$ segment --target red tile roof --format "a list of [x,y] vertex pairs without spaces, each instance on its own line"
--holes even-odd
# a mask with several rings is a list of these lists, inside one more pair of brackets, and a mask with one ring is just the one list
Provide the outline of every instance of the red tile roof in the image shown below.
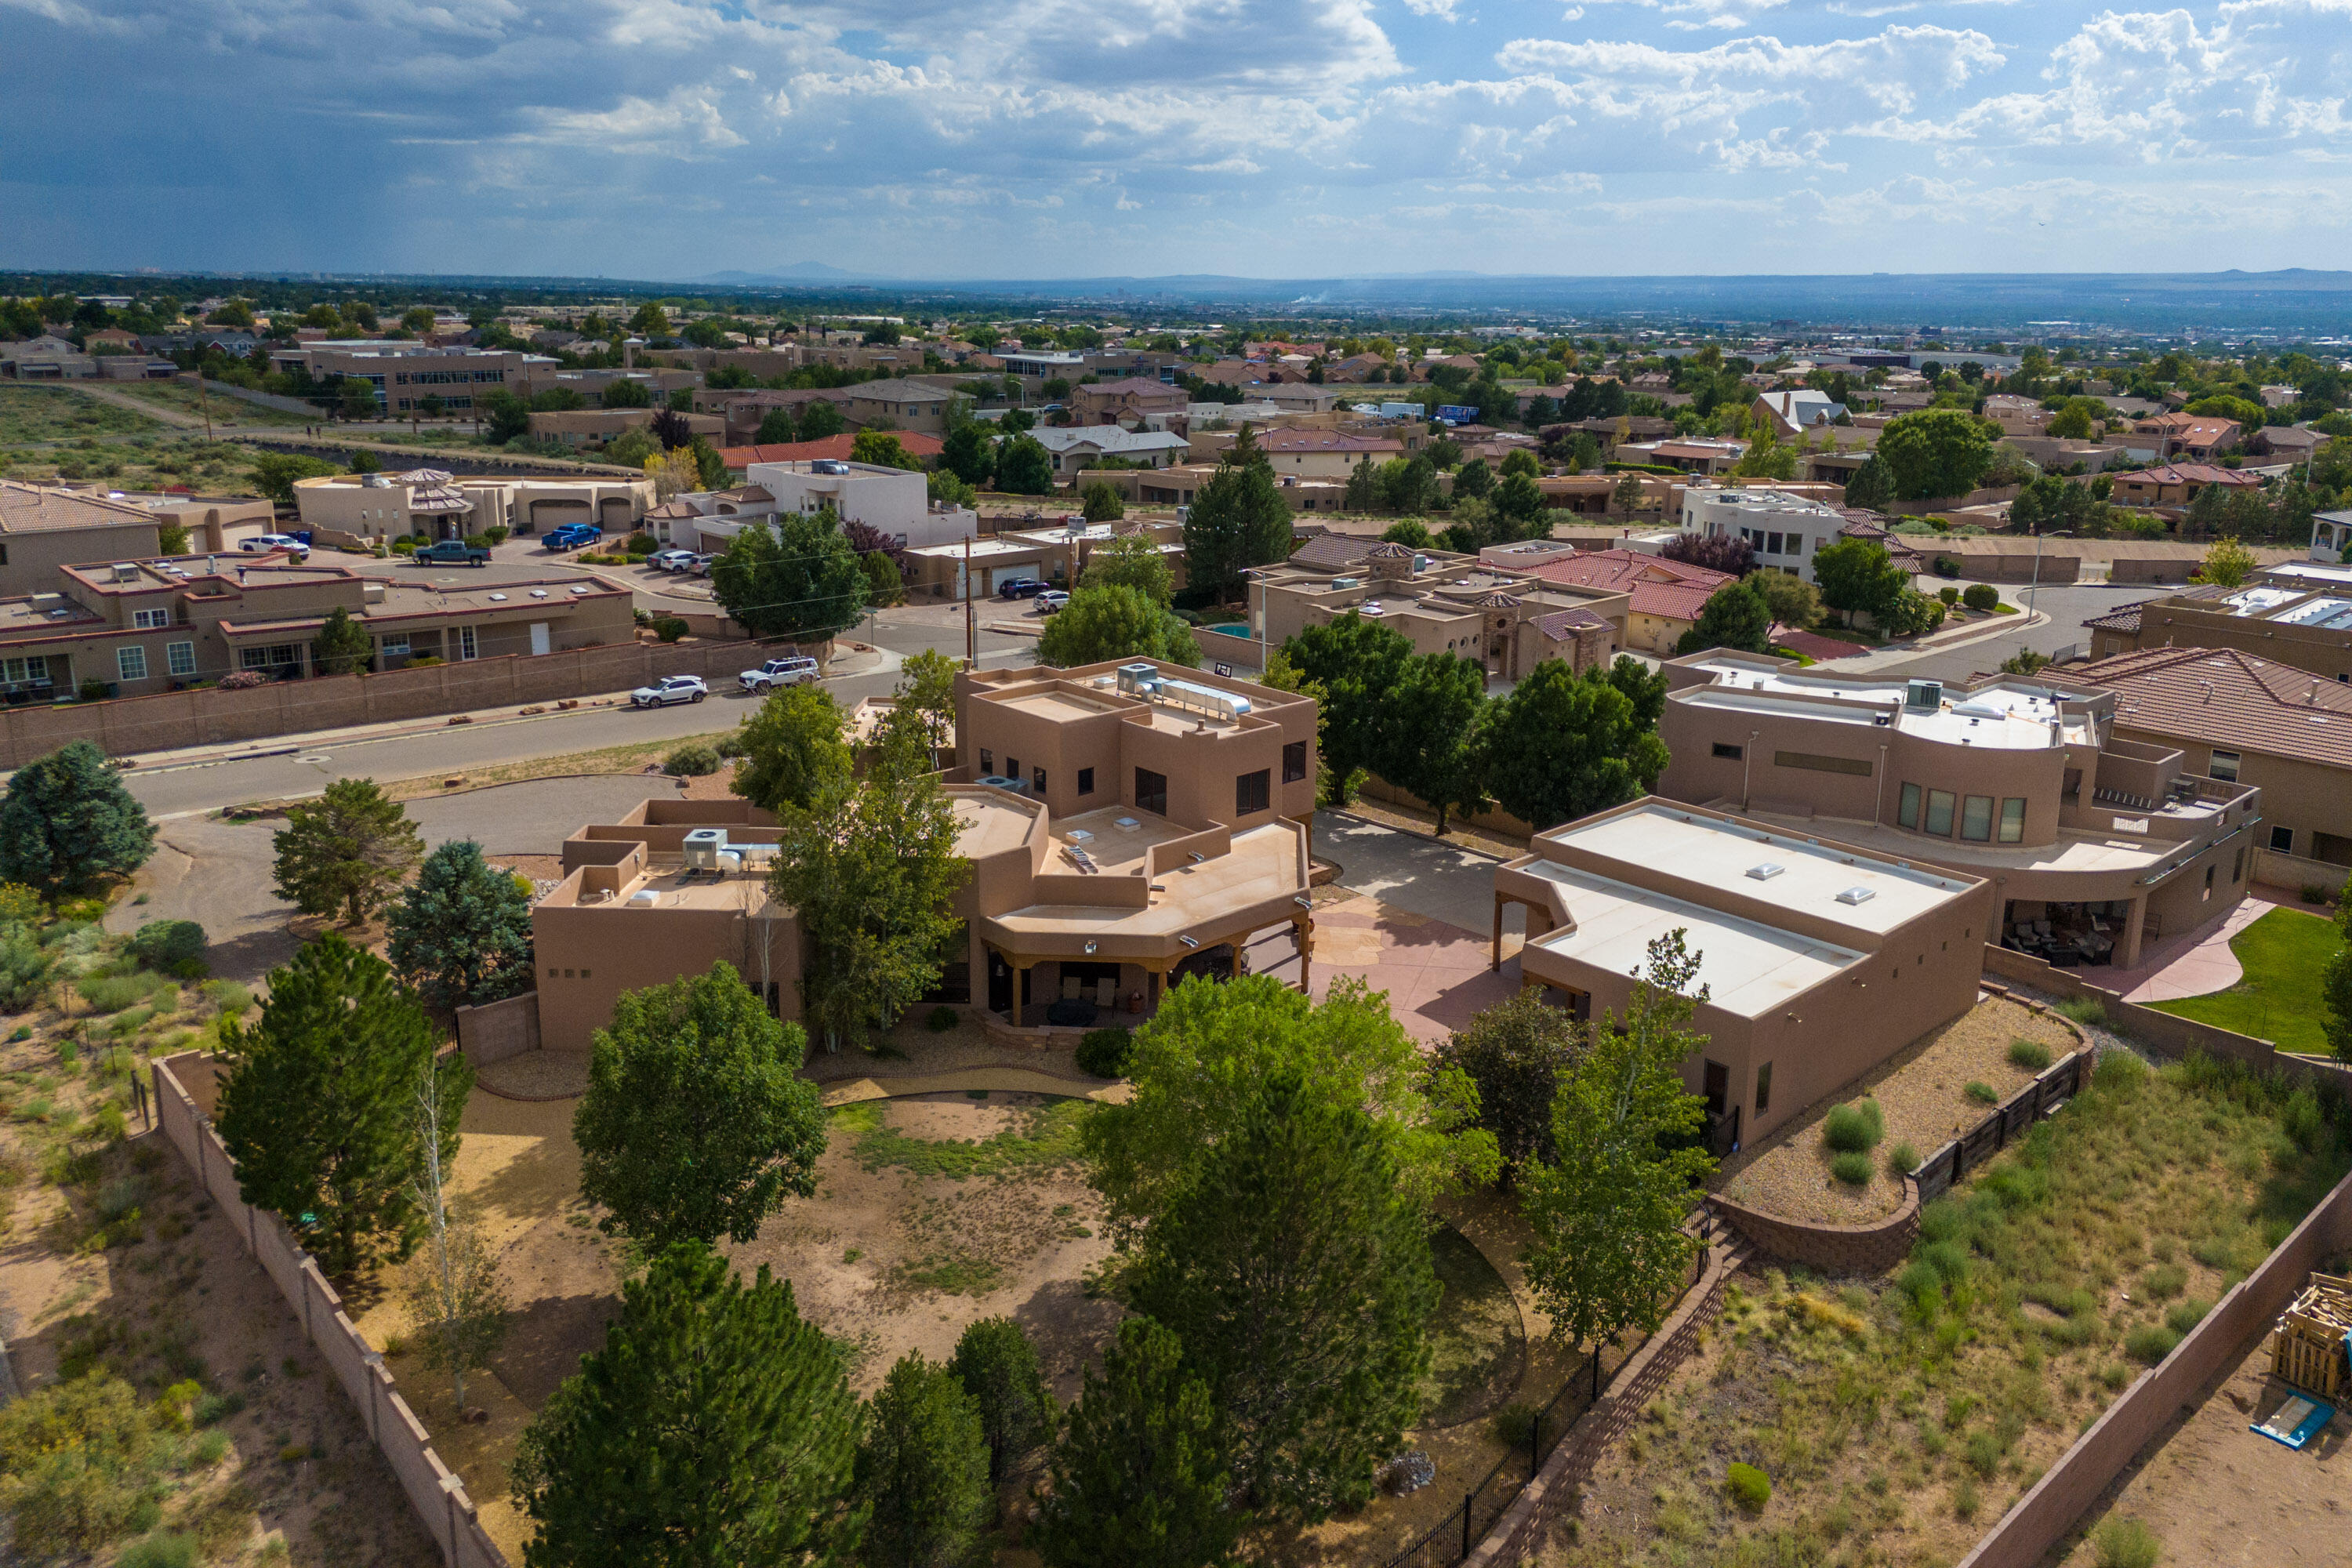
[[1257,433],[1255,439],[1260,449],[1268,453],[1336,452],[1363,454],[1402,452],[1402,442],[1387,437],[1366,437],[1327,430],[1293,428],[1266,430]]
[[2352,687],[2233,649],[2176,647],[2138,651],[2067,670],[2068,678],[2115,689],[2117,695],[2116,725],[2185,742],[2352,768]]
[[[751,463],[824,459],[850,460],[856,433],[845,432],[816,440],[784,444],[758,445],[721,448],[720,457],[730,468],[740,469]],[[911,457],[920,459],[939,457],[944,447],[940,437],[900,429],[887,433],[897,436],[904,450]]]
[[2199,484],[2218,484],[2239,487],[2259,487],[2260,477],[2207,464],[2187,463],[2166,465],[2114,476],[2115,482],[2119,484],[2136,480],[2161,485]]
[[1732,580],[1730,574],[1625,549],[1612,549],[1555,558],[1534,568],[1533,574],[1549,582],[1596,588],[1607,592],[1630,592],[1630,610],[1667,619],[1695,621],[1700,607],[1717,588]]

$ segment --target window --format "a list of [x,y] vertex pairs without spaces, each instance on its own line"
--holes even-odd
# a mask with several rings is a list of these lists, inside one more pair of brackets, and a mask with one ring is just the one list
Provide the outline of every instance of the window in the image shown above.
[[1969,795],[1965,798],[1962,810],[1960,836],[1964,840],[1987,841],[1991,837],[1993,797]]
[[1918,828],[1922,793],[1921,786],[1913,783],[1905,783],[1900,789],[1898,810],[1898,825],[1905,828],[1915,829]]
[[1033,777],[1033,788],[1035,793],[1042,795],[1047,789],[1047,771],[1040,764],[1034,769]]
[[1950,792],[1931,789],[1928,793],[1926,831],[1934,836],[1948,837],[1951,834],[1957,797]]
[[1244,815],[1267,810],[1270,805],[1270,773],[1268,770],[1259,770],[1240,775],[1236,779],[1235,815]]
[[1712,756],[1718,759],[1732,760],[1741,760],[1744,756],[1744,746],[1731,743],[1715,742],[1710,749]]
[[2289,827],[2273,826],[2271,829],[2269,838],[2270,850],[2283,854],[2293,854],[2294,830]]
[[1076,795],[1083,796],[1094,794],[1095,783],[1095,770],[1090,767],[1079,769],[1076,775]]
[[1867,761],[1783,751],[1775,752],[1775,765],[1785,768],[1840,773],[1865,777],[1871,776],[1875,764]]
[[168,674],[176,677],[193,676],[195,672],[194,645],[192,640],[168,643],[165,647]]
[[2241,753],[2215,750],[2210,754],[2209,776],[2221,782],[2238,782],[2240,775]]
[[6,681],[13,684],[26,681],[41,681],[47,679],[47,658],[39,655],[27,658],[8,658],[0,667],[0,674],[4,674]]
[[1757,1072],[1755,1107],[1756,1112],[1760,1116],[1768,1110],[1769,1106],[1772,1071],[1772,1063],[1769,1061],[1759,1066]]
[[1288,784],[1303,781],[1307,776],[1307,743],[1304,741],[1286,742],[1283,751],[1283,782]]
[[1999,840],[2003,843],[2021,843],[2027,802],[2021,797],[2003,798],[2000,813]]
[[1766,553],[1778,554],[1784,552],[1782,547],[1783,540],[1781,532],[1774,531],[1768,533],[1764,549]]
[[457,653],[458,658],[463,660],[472,660],[478,657],[478,651],[475,628],[469,626],[456,628]]
[[[381,652],[387,657],[406,657],[410,648],[410,641],[407,633],[395,636],[386,636],[381,641]],[[248,648],[242,650],[249,666],[266,661],[254,657],[265,650]]]
[[141,680],[146,679],[148,673],[145,649],[140,646],[118,647],[117,654],[119,679],[124,681]]
[[981,773],[984,775],[992,774],[994,771],[992,753],[989,748],[981,748],[979,754],[979,766]]
[[1138,809],[1166,816],[1168,803],[1168,787],[1165,776],[1155,772],[1139,767],[1135,773],[1135,805]]
[[132,625],[138,629],[161,629],[170,625],[171,614],[168,608],[152,608],[133,610]]
[[1016,780],[1022,777],[1023,770],[1017,758],[1008,756],[1005,764],[1005,776]]

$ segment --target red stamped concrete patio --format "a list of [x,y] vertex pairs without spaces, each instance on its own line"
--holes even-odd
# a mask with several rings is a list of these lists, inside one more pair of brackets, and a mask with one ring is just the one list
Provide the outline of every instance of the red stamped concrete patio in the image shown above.
[[[1476,1012],[1511,995],[1520,984],[1517,960],[1507,960],[1500,973],[1489,971],[1489,937],[1359,894],[1352,894],[1316,907],[1315,942],[1310,973],[1312,994],[1320,1001],[1337,977],[1352,976],[1388,993],[1391,1010],[1416,1040],[1434,1043],[1465,1026]],[[1297,984],[1297,963],[1286,934],[1259,943],[1250,953],[1252,969]],[[1507,950],[1515,949],[1518,938],[1507,937]]]

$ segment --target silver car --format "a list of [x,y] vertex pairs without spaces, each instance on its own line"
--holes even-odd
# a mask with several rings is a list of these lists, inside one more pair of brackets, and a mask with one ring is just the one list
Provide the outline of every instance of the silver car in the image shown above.
[[648,686],[637,689],[631,693],[630,700],[633,708],[645,709],[703,700],[708,694],[708,687],[703,678],[688,675],[675,675],[666,677]]

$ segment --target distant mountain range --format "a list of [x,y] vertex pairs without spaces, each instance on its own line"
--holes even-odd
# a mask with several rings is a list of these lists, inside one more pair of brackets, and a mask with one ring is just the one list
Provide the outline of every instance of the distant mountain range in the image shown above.
[[688,281],[741,287],[766,284],[814,284],[882,281],[882,275],[856,272],[817,261],[803,261],[760,272],[731,270],[705,275]]

